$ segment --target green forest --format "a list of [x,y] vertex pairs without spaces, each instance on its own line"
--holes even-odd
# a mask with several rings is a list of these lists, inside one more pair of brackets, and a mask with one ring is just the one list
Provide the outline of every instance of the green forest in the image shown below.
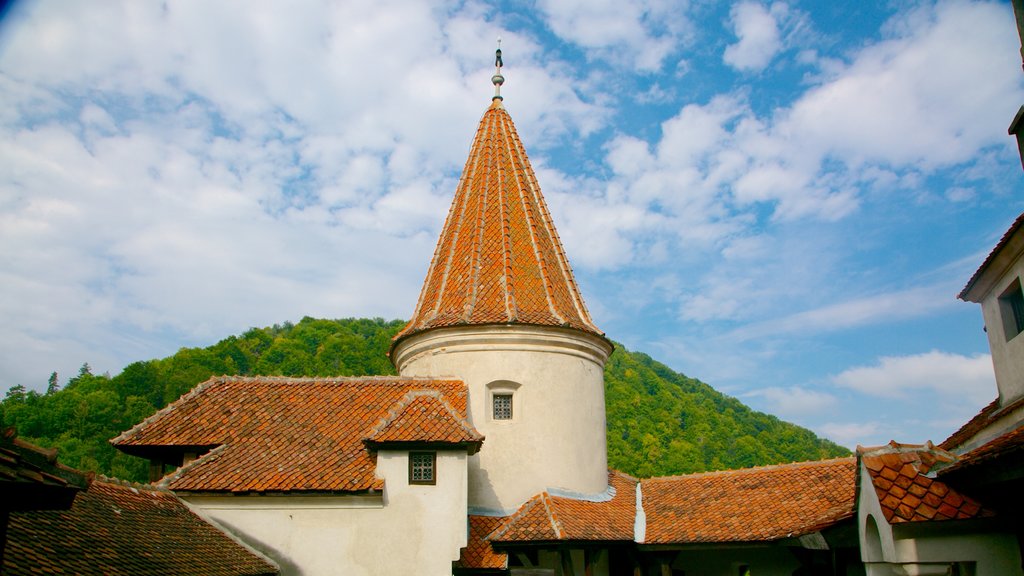
[[[135,362],[115,376],[93,374],[87,363],[61,386],[57,373],[51,374],[44,394],[19,385],[10,388],[0,405],[0,418],[4,426],[16,426],[20,438],[59,450],[59,461],[69,466],[134,481],[145,481],[149,464],[111,448],[109,440],[214,375],[349,376],[395,374],[386,354],[392,337],[405,323],[378,319],[323,320],[305,317],[299,322],[252,329],[205,348],[184,348],[168,358]],[[618,344],[605,369],[609,466],[641,478],[834,457],[850,454],[845,448],[815,436],[811,431],[753,410],[697,380],[685,376],[639,352],[630,352]]]

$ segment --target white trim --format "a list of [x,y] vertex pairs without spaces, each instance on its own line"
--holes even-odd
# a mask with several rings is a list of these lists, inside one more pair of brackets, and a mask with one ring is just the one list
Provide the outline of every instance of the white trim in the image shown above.
[[634,541],[637,543],[644,543],[646,536],[646,515],[643,506],[641,483],[637,481],[636,488],[636,509],[634,527]]

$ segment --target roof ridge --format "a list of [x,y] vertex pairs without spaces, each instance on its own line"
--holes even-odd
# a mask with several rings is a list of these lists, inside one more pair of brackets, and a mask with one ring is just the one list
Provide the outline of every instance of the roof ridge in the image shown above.
[[564,538],[564,531],[556,513],[553,508],[553,503],[552,498],[548,492],[546,490],[540,494],[540,499],[543,504],[552,528],[556,536],[556,538],[560,540]]
[[168,403],[162,408],[124,432],[115,437],[107,441],[111,444],[116,446],[119,443],[127,440],[150,424],[170,413],[174,411],[178,404],[184,400],[199,396],[205,390],[223,381],[224,376],[211,376],[211,377],[195,386],[188,391],[179,396],[176,400]]
[[144,490],[172,494],[174,492],[165,487],[148,483],[142,483],[118,478],[101,474],[96,474],[95,481],[100,483],[119,486],[129,488],[136,490]]
[[215,460],[228,449],[230,445],[226,443],[218,446],[188,463],[183,465],[173,472],[163,477],[157,484],[157,486],[171,491],[170,485],[198,466]]
[[653,477],[637,480],[641,482],[647,482],[655,480],[667,480],[685,478],[691,478],[721,475],[729,475],[759,472],[767,470],[789,468],[812,467],[837,464],[841,462],[855,462],[856,456],[846,456],[844,457],[836,457],[828,459],[818,460],[801,461],[786,463],[764,465],[744,468],[709,471],[686,474]]

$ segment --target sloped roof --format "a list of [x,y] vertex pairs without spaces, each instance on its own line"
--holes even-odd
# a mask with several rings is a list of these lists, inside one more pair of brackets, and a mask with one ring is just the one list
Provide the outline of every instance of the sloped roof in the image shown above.
[[996,398],[939,445],[940,449],[959,452],[965,443],[1006,415],[1011,413],[1024,406],[1024,398],[1020,398],[1003,407],[1000,403],[1000,399]]
[[70,510],[13,512],[10,517],[7,546],[2,573],[11,576],[45,574],[117,575],[162,574],[219,576],[266,575],[279,573],[276,567],[243,547],[197,516],[173,494],[150,487],[123,485],[104,479],[98,479],[77,496]]
[[[467,390],[460,380],[387,377],[342,378],[218,377],[204,382],[173,403],[111,442],[125,452],[143,455],[172,447],[218,447],[163,480],[170,489],[187,491],[242,492],[358,492],[383,489],[383,481],[375,476],[375,458],[364,444],[382,421],[387,420],[411,391],[436,391],[443,400],[432,405],[460,417],[465,428]],[[450,429],[441,426],[438,433],[446,436]]]
[[495,543],[517,543],[547,541],[632,541],[636,511],[635,488],[638,480],[619,472],[609,471],[609,484],[613,493],[609,500],[597,501],[557,495],[544,492],[532,498],[524,504],[486,539]]
[[12,426],[0,431],[0,497],[0,510],[66,509],[70,507],[77,493],[87,487],[92,477],[92,473],[84,473],[66,466],[57,461],[57,450],[44,448],[17,438],[16,431]]
[[456,412],[444,399],[439,390],[416,390],[409,393],[395,405],[386,417],[381,420],[365,439],[366,443],[373,446],[390,443],[406,444],[413,443],[449,444],[470,446],[475,454],[484,438],[469,423],[463,415]]
[[968,468],[992,461],[999,460],[1013,454],[1019,454],[1024,452],[1024,425],[1007,432],[964,454],[960,455],[955,462],[938,470],[937,475],[942,476],[948,473]]
[[643,542],[649,544],[720,543],[731,542],[763,542],[815,532],[852,516],[854,512],[856,462],[853,457],[643,480],[641,486],[646,522],[646,534]]
[[[1008,247],[1019,229],[1024,225],[1024,213],[1021,213],[1015,220],[986,258],[958,295],[959,299],[967,301],[971,299],[970,293],[985,272],[996,260],[1001,252]],[[1016,249],[1019,250],[1020,242],[1018,240]]]
[[455,568],[472,569],[503,569],[507,567],[508,559],[506,554],[498,553],[494,551],[486,537],[506,521],[507,517],[501,517],[470,515],[468,519],[469,525],[468,545],[460,550],[460,559],[455,563]]
[[924,445],[909,445],[892,442],[886,446],[871,448],[858,447],[858,455],[867,471],[887,522],[891,524],[927,521],[958,520],[994,515],[977,501],[942,482],[926,475],[938,466],[955,462],[956,456],[929,443]]
[[572,328],[603,336],[589,316],[523,145],[508,113],[497,98],[483,115],[434,254],[412,319],[395,338],[395,343],[409,335],[433,328],[468,325],[523,324]]

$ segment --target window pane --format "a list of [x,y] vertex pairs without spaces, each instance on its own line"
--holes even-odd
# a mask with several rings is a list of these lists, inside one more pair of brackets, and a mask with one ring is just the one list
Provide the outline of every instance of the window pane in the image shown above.
[[508,394],[495,394],[493,397],[493,419],[498,420],[508,420],[512,419],[512,395]]
[[412,452],[409,457],[409,479],[410,483],[425,484],[433,484],[435,481],[435,453]]

